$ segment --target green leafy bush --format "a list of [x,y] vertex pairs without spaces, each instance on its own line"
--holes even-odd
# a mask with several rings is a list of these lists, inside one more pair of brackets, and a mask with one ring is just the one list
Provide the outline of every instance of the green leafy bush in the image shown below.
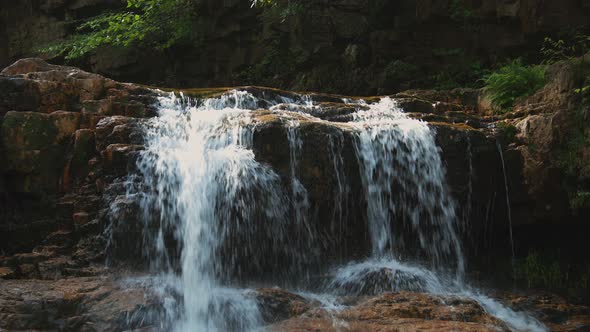
[[582,191],[576,191],[578,192],[574,193],[570,199],[570,202],[571,208],[575,209],[579,209],[590,208],[590,192]]
[[458,22],[462,22],[471,19],[474,15],[472,10],[468,8],[464,0],[453,0],[450,4],[449,11],[450,17],[454,20]]
[[571,288],[575,290],[585,290],[589,288],[590,265],[577,263],[570,260],[558,250],[532,251],[524,258],[518,259],[515,263],[513,273],[513,277],[516,281],[525,282],[528,288],[548,288],[556,290],[561,289]]
[[510,108],[516,99],[522,97],[531,95],[544,86],[546,82],[545,74],[547,66],[541,65],[535,65],[529,66],[525,65],[519,58],[502,67],[496,71],[484,77],[485,91],[490,95],[492,103],[503,110]]
[[559,37],[547,37],[545,38],[540,52],[543,57],[543,61],[550,64],[558,61],[571,59],[575,57],[581,56],[590,51],[590,36],[580,29],[574,29],[570,31],[562,32]]
[[[105,13],[87,20],[76,27],[76,34],[63,42],[43,48],[39,51],[56,55],[64,55],[66,59],[73,59],[78,58],[104,45],[128,47],[134,45],[139,45],[162,50],[177,44],[196,40],[198,35],[197,17],[201,0],[127,0],[125,9],[117,12]],[[272,6],[276,0],[252,0],[252,6]]]

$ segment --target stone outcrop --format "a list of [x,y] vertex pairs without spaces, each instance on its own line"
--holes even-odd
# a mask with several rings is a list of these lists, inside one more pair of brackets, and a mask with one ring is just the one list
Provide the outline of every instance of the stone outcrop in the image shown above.
[[148,326],[159,326],[157,319],[162,309],[162,300],[138,283],[126,282],[122,280],[115,280],[106,276],[99,277],[86,277],[56,280],[16,280],[3,281],[0,286],[0,329],[11,331],[25,330],[48,331],[62,330],[73,331],[114,331],[133,330]]
[[[80,267],[104,256],[102,231],[110,224],[113,254],[141,258],[141,226],[138,222],[138,205],[125,197],[125,178],[135,167],[135,157],[142,147],[141,121],[155,114],[153,107],[159,92],[129,84],[123,84],[70,67],[53,66],[36,59],[24,59],[5,69],[0,77],[0,85],[5,86],[0,101],[2,120],[2,181],[0,185],[3,207],[1,251],[7,256],[2,265],[10,268],[13,276],[33,276],[49,278],[55,271],[46,275],[37,267],[42,260],[60,259],[54,269]],[[505,200],[495,198],[497,192],[504,193],[504,178],[492,119],[478,115],[478,91],[466,89],[443,93],[427,91],[409,91],[394,96],[410,116],[428,121],[436,131],[453,196],[458,200],[469,251],[475,253],[504,247],[507,229]],[[299,176],[310,197],[310,211],[317,234],[328,236],[324,253],[334,252],[336,246],[346,247],[345,257],[361,255],[367,250],[366,220],[362,189],[351,129],[346,124],[355,108],[342,102],[343,95],[311,94],[312,99],[322,104],[322,108],[300,109],[320,120],[302,116],[298,130],[304,143],[300,153]],[[270,111],[259,110],[252,113],[255,126],[253,141],[257,159],[270,165],[290,184],[289,145],[285,120]],[[242,87],[262,100],[273,101],[285,97],[297,99],[298,95],[285,91],[254,87]],[[339,177],[347,179],[351,190],[337,202]],[[228,89],[190,90],[186,94],[197,96],[221,94]],[[343,219],[345,227],[335,240],[331,230],[338,219]],[[12,254],[32,252],[35,257],[32,264]],[[520,183],[519,172],[511,172],[508,179],[509,183]],[[484,232],[493,220],[496,231],[493,236]],[[332,156],[336,153],[342,157],[341,164],[335,168]],[[116,211],[116,218],[110,218],[112,211]]]
[[129,134],[130,128],[143,117],[155,114],[152,108],[156,92],[135,86],[116,82],[75,68],[54,66],[37,59],[24,59],[3,70],[0,76],[0,120],[0,161],[0,203],[2,207],[0,214],[0,251],[3,255],[0,265],[9,270],[12,277],[36,277],[52,279],[57,276],[79,273],[70,271],[80,267],[82,275],[92,271],[83,271],[92,261],[104,259],[104,246],[99,239],[104,227],[99,217],[109,206],[110,197],[104,194],[113,182],[127,174],[125,158],[134,151],[138,139]]
[[[560,247],[576,257],[582,257],[579,245],[585,242],[581,234],[587,233],[587,215],[590,208],[590,169],[588,168],[590,151],[590,107],[586,98],[580,89],[588,85],[590,74],[590,54],[583,57],[557,63],[548,68],[548,84],[532,96],[518,100],[512,110],[499,118],[496,126],[503,129],[506,135],[500,135],[506,146],[507,166],[512,174],[516,168],[518,181],[509,181],[513,208],[513,218],[516,226],[522,225],[517,236],[522,239],[523,248],[540,246],[541,240],[548,247]],[[481,112],[485,114],[490,110],[482,104]]]

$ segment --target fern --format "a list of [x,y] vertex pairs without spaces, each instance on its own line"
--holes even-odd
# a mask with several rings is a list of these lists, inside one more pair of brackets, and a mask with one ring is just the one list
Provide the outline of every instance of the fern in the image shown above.
[[483,79],[485,85],[484,90],[490,95],[492,103],[496,106],[505,111],[512,107],[516,99],[531,95],[544,86],[546,82],[545,76],[547,67],[543,65],[536,65],[530,66],[524,65],[519,58],[502,67],[496,71],[488,75]]

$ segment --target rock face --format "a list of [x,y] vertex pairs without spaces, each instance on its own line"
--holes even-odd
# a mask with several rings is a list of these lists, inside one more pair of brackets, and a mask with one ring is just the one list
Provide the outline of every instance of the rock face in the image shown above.
[[[1,178],[0,182],[1,220],[1,252],[5,255],[34,251],[27,256],[2,259],[1,265],[9,267],[18,275],[51,278],[54,273],[63,274],[66,267],[83,266],[102,256],[102,252],[87,252],[89,246],[77,247],[77,243],[94,240],[104,227],[98,219],[102,209],[109,206],[108,197],[103,194],[116,179],[126,175],[126,157],[133,152],[137,139],[129,135],[135,123],[145,116],[153,115],[154,91],[120,83],[73,68],[53,66],[37,59],[24,59],[5,69],[0,75],[0,114],[2,121],[0,129]],[[41,261],[51,260],[49,271],[40,267]],[[61,257],[67,252],[72,255],[70,260]]]
[[[279,86],[290,90],[331,91],[353,95],[382,94],[390,91],[407,89],[415,81],[425,77],[418,85],[423,87],[439,79],[447,80],[460,79],[453,71],[493,63],[501,59],[514,56],[514,50],[538,50],[543,37],[574,27],[587,26],[590,8],[586,1],[570,0],[551,2],[541,0],[485,1],[413,0],[394,1],[368,0],[306,1],[302,8],[284,21],[279,10],[263,14],[258,9],[250,9],[250,1],[227,1],[207,0],[199,10],[199,43],[184,45],[169,53],[150,50],[104,48],[76,64],[117,79],[163,86],[230,86],[238,84],[253,84]],[[4,29],[0,29],[0,66],[5,66],[22,57],[35,55],[38,48],[60,41],[74,33],[79,21],[105,10],[113,10],[123,7],[120,0],[39,1],[27,0],[2,3],[1,16]],[[267,74],[269,65],[280,69]],[[420,64],[429,64],[422,68],[416,68]]]
[[[510,160],[507,167],[512,168],[516,167],[521,174],[519,182],[509,182],[512,187],[511,199],[516,210],[513,216],[517,226],[521,225],[522,232],[528,232],[530,236],[550,243],[565,239],[558,246],[569,248],[572,255],[579,256],[579,250],[575,248],[576,244],[585,243],[581,235],[587,231],[587,216],[590,206],[589,164],[590,130],[589,112],[590,108],[586,97],[577,90],[587,85],[590,74],[590,55],[556,64],[549,69],[549,83],[534,95],[517,102],[513,110],[504,116],[498,125],[511,133],[504,140],[507,146],[506,154]],[[533,244],[523,236],[523,249]],[[567,228],[555,227],[567,223]]]
[[[0,80],[0,279],[18,279],[0,283],[0,329],[55,329],[122,330],[154,326],[162,303],[139,287],[127,294],[110,275],[118,270],[103,268],[107,256],[113,263],[142,268],[142,239],[139,205],[125,195],[127,175],[134,171],[137,153],[143,149],[142,122],[155,114],[154,106],[161,91],[121,83],[74,68],[50,65],[38,59],[22,59],[1,72]],[[552,83],[536,95],[520,103],[514,112],[500,119],[488,115],[479,101],[483,98],[478,90],[463,89],[443,92],[411,90],[394,96],[411,117],[426,120],[436,132],[436,141],[446,166],[451,193],[458,203],[467,253],[473,256],[489,254],[504,255],[509,249],[505,178],[508,184],[515,228],[534,230],[547,216],[536,209],[547,200],[555,202],[563,193],[555,190],[564,174],[545,173],[546,165],[558,167],[549,157],[565,138],[559,135],[571,125],[571,113],[578,97],[572,90],[577,83],[569,68],[556,68]],[[300,296],[275,289],[264,289],[256,295],[266,321],[275,330],[294,330],[335,329],[334,322],[349,330],[383,329],[448,331],[501,330],[508,328],[484,312],[478,303],[471,301],[400,292],[350,300],[350,308],[335,314]],[[313,99],[324,107],[307,111],[323,121],[302,117],[299,129],[304,148],[300,153],[299,178],[309,193],[314,224],[320,234],[329,234],[335,217],[335,188],[338,181],[331,155],[334,148],[342,155],[341,175],[350,179],[352,199],[346,204],[345,227],[339,239],[349,249],[335,257],[335,243],[326,242],[321,257],[329,261],[352,258],[367,253],[367,230],[358,167],[350,133],[345,124],[355,109],[342,102],[342,96],[314,94]],[[289,144],[285,125],[280,118],[268,110],[261,109],[251,112],[256,125],[253,139],[255,158],[270,165],[282,177],[289,177]],[[567,307],[565,314],[558,304],[560,315],[551,317],[551,306],[540,308],[557,330],[572,331],[587,323],[588,312],[586,307]],[[295,95],[284,91],[254,87],[242,87],[265,100]],[[571,208],[552,208],[551,218],[569,218],[574,214]],[[532,304],[515,298],[514,304],[537,309],[547,303],[540,300]],[[196,95],[216,95],[227,89],[186,91]],[[516,232],[515,244],[526,243],[526,234],[520,237]],[[585,145],[577,152],[582,160],[588,156]],[[516,134],[507,125],[499,125],[498,121],[513,124]],[[580,179],[586,179],[584,171],[576,173]],[[561,321],[568,316],[577,324]],[[551,303],[562,303],[552,297]]]
[[[141,257],[141,229],[137,222],[138,206],[124,197],[126,176],[135,166],[135,157],[142,147],[141,121],[155,114],[153,107],[160,92],[114,81],[70,67],[53,66],[36,59],[24,59],[5,69],[0,77],[0,85],[4,87],[0,101],[2,163],[0,189],[3,207],[1,224],[1,252],[8,256],[23,252],[35,258],[7,257],[2,265],[10,268],[13,276],[45,276],[38,266],[41,261],[57,259],[55,269],[81,267],[93,260],[103,258],[105,248],[100,234],[110,222],[110,214],[115,211],[111,248],[127,257]],[[475,255],[506,250],[508,229],[503,159],[510,190],[515,225],[535,222],[536,189],[528,184],[534,163],[522,153],[529,145],[513,146],[501,156],[498,147],[503,132],[494,128],[494,118],[481,115],[478,90],[463,89],[446,92],[408,91],[394,96],[410,116],[428,121],[436,132],[453,197],[458,201],[459,213],[468,254]],[[336,205],[338,176],[344,176],[350,183],[350,197],[362,197],[358,165],[350,132],[342,122],[349,121],[354,108],[342,103],[342,96],[314,94],[312,98],[323,106],[304,111],[325,121],[310,121],[303,117],[299,130],[303,144],[299,166],[300,179],[310,195],[311,210],[318,233],[332,236],[333,220],[345,218],[333,214],[340,208],[346,215],[346,227],[340,237],[349,249],[345,256],[361,255],[367,250],[364,200],[351,199],[342,207]],[[259,110],[252,113],[256,128],[253,139],[257,159],[270,165],[284,178],[289,178],[289,151],[287,129],[281,119],[270,111]],[[263,101],[296,96],[284,91],[252,87],[243,87]],[[223,93],[224,89],[212,90],[191,90],[186,93],[198,95]],[[335,173],[334,162],[330,157],[335,151],[343,157]],[[557,216],[569,216],[570,209],[559,211]],[[328,245],[323,249],[327,254],[336,249]]]
[[0,329],[11,331],[22,330],[34,330],[47,331],[56,330],[79,331],[114,331],[131,330],[151,325],[158,326],[158,322],[153,320],[162,308],[162,303],[158,298],[140,285],[110,278],[104,277],[88,277],[57,280],[33,280],[3,281],[0,285],[2,296],[0,296]]

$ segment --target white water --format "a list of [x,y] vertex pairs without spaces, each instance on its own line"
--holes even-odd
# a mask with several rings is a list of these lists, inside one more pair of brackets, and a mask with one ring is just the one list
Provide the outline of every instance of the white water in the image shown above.
[[[391,98],[384,98],[378,103],[370,105],[368,110],[355,112],[352,124],[358,131],[356,150],[361,166],[361,175],[366,194],[368,205],[367,212],[373,249],[372,256],[378,258],[386,256],[395,257],[406,247],[400,235],[408,228],[417,238],[417,243],[411,246],[418,245],[422,250],[421,254],[428,257],[433,267],[441,266],[451,260],[455,261],[458,276],[462,276],[464,272],[463,256],[456,230],[455,206],[446,189],[445,174],[433,133],[425,122],[408,118]],[[398,229],[391,229],[393,219]]]
[[[159,211],[159,239],[165,232],[173,231],[181,246],[181,274],[176,278],[168,278],[170,282],[177,283],[183,300],[180,320],[175,326],[176,331],[206,331],[245,330],[253,328],[261,323],[255,301],[244,296],[244,291],[225,287],[220,284],[227,276],[221,261],[222,246],[236,234],[241,234],[247,238],[253,230],[268,231],[275,235],[284,233],[275,229],[281,229],[286,218],[285,198],[278,175],[270,168],[257,162],[251,149],[253,132],[247,127],[252,123],[247,109],[257,107],[252,95],[242,92],[236,92],[223,98],[208,100],[200,107],[191,106],[173,98],[162,98],[159,116],[151,121],[146,130],[147,146],[139,164],[146,186],[153,186],[151,195],[147,195],[143,202],[144,211]],[[249,264],[256,265],[261,248],[253,247],[241,247],[242,253],[226,253],[223,258],[236,267],[240,254],[252,254]],[[250,222],[261,217],[269,223],[258,228]],[[162,240],[158,240],[156,251],[166,251]],[[276,237],[268,250],[273,250],[282,240]],[[164,252],[155,257],[167,257]]]
[[[311,259],[305,255],[317,238],[309,219],[310,199],[300,179],[298,160],[304,148],[298,120],[289,113],[313,106],[309,98],[301,98],[297,105],[284,97],[272,110],[285,118],[289,147],[289,185],[269,166],[260,163],[254,158],[252,113],[261,102],[248,93],[235,91],[219,98],[206,100],[198,105],[187,99],[172,97],[161,98],[159,115],[146,125],[146,148],[138,163],[142,180],[142,193],[133,193],[141,200],[145,223],[145,245],[153,267],[161,272],[160,289],[171,289],[180,297],[167,296],[167,320],[175,331],[198,331],[255,330],[264,324],[252,291],[236,287],[233,279],[262,272],[295,277],[304,270],[298,267]],[[544,331],[543,326],[536,321],[470,289],[463,281],[464,263],[457,231],[455,207],[446,187],[444,170],[433,132],[426,123],[408,118],[392,99],[386,98],[353,114],[353,121],[347,124],[353,131],[367,207],[367,218],[372,249],[370,258],[363,262],[347,264],[332,271],[333,279],[326,285],[324,294],[302,294],[323,303],[327,309],[336,311],[345,308],[336,301],[338,296],[401,290],[421,291],[441,295],[458,295],[475,299],[491,314],[503,320],[514,329],[525,331]],[[336,208],[333,215],[341,235],[349,187],[342,170],[342,137],[330,137],[337,183]],[[180,271],[174,269],[173,253],[165,240],[171,236],[178,241],[180,253]],[[291,267],[284,271],[276,271],[285,258]],[[421,264],[409,264],[418,257]]]

